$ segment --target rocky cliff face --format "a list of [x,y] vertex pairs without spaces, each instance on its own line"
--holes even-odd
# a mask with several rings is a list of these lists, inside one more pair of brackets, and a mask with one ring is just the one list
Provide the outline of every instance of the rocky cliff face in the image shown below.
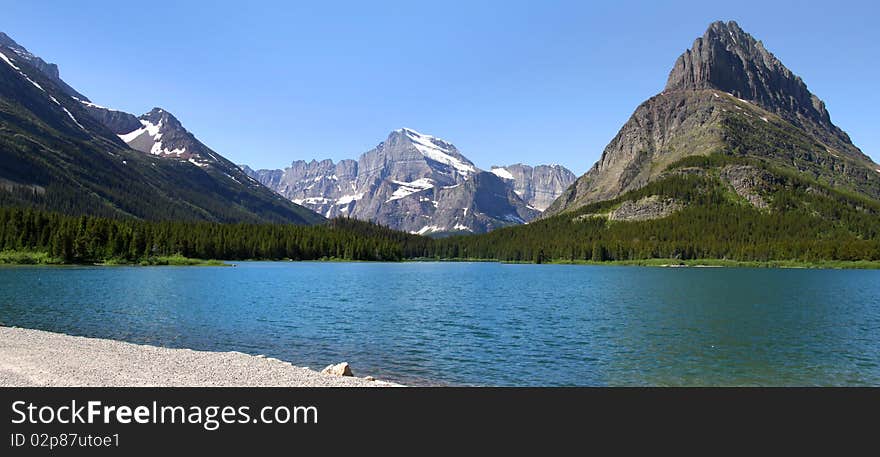
[[725,108],[714,101],[724,97],[725,103],[733,104],[734,100],[728,95],[711,91],[681,91],[666,93],[653,97],[638,107],[635,112],[605,149],[599,161],[570,187],[545,211],[544,215],[551,215],[589,203],[613,198],[627,191],[639,188],[658,176],[666,166],[684,157],[692,155],[707,155],[721,148],[723,144],[721,118]]
[[514,192],[524,200],[530,207],[539,211],[543,211],[575,181],[576,177],[571,171],[559,165],[539,165],[534,167],[519,163],[507,166],[493,166],[490,171],[503,179],[511,181]]
[[129,133],[142,127],[142,125],[137,117],[132,114],[108,108],[83,100],[79,100],[88,113],[95,119],[103,124],[115,134],[119,135]]
[[492,173],[477,172],[460,183],[450,186],[436,186],[417,191],[405,197],[395,198],[393,186],[382,183],[375,194],[376,198],[368,199],[364,210],[354,207],[354,217],[371,219],[400,230],[434,236],[440,236],[457,233],[483,233],[506,226],[521,224],[538,216],[539,212],[528,207],[513,191],[509,185]]
[[306,206],[327,217],[335,217],[348,210],[357,189],[357,178],[358,162],[351,160],[343,160],[338,163],[328,160],[318,161],[294,161],[291,166],[283,170],[253,170],[245,165],[241,166],[244,171],[264,185],[297,204]]
[[518,164],[509,168],[526,182],[518,188],[520,181],[511,177],[481,171],[452,144],[442,139],[404,128],[390,133],[386,140],[360,156],[359,160],[295,162],[285,170],[255,170],[242,166],[250,175],[290,200],[308,207],[327,217],[347,216],[376,222],[400,230],[421,234],[438,235],[460,232],[482,233],[499,227],[527,222],[541,214],[537,207],[555,198],[575,178],[571,172],[560,166],[540,166],[534,168]]
[[752,156],[771,161],[774,165],[812,174],[842,187],[876,197],[880,196],[877,166],[854,145],[843,131],[833,124],[823,102],[807,90],[806,85],[750,35],[746,33],[734,22],[716,22],[676,61],[663,92],[640,105],[603,152],[600,160],[561,195],[543,214],[548,216],[579,208],[590,203],[614,198],[628,191],[640,188],[660,176],[669,165],[685,157],[718,153]]
[[772,54],[764,48],[763,43],[742,30],[735,21],[725,22],[712,23],[703,36],[696,39],[691,49],[687,50],[679,57],[669,75],[665,92],[685,90],[714,89],[729,93],[735,97],[752,102],[778,115],[822,140],[853,153],[861,154],[853,148],[849,136],[832,123],[824,102],[809,91],[805,83]]

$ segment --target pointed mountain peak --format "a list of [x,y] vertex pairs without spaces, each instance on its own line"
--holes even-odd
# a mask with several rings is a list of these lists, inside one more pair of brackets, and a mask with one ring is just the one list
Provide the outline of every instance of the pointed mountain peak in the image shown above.
[[166,157],[190,158],[194,156],[200,156],[205,155],[212,158],[213,154],[202,154],[202,150],[208,149],[196,140],[194,136],[185,129],[177,118],[162,108],[157,107],[137,118],[140,124],[138,128],[129,132],[117,135],[127,144],[134,149],[151,154]]
[[174,118],[174,116],[169,112],[159,107],[154,107],[153,109],[146,113],[141,116],[141,118],[148,119],[153,119],[158,120],[164,118]]
[[396,137],[405,139],[412,142],[421,143],[430,143],[443,148],[450,148],[454,149],[454,146],[450,143],[440,138],[430,135],[421,133],[412,128],[403,127],[392,132],[389,136],[390,139]]
[[685,51],[677,60],[668,78],[666,90],[699,89],[717,89],[729,92],[740,91],[739,95],[758,95],[749,84],[752,78],[762,74],[777,73],[785,78],[800,81],[777,58],[767,51],[759,41],[741,29],[735,21],[726,22],[718,21],[711,24],[703,35],[695,40],[691,48]]
[[[718,154],[772,161],[795,171],[837,186],[858,189],[874,199],[880,196],[880,183],[873,172],[879,168],[852,143],[846,133],[832,123],[823,103],[808,90],[804,82],[787,68],[757,40],[732,21],[713,23],[677,60],[670,73],[665,91],[642,103],[604,150],[599,161],[546,210],[545,215],[553,215],[595,202],[614,199],[668,176],[669,165],[686,157]],[[741,179],[731,175],[722,179],[729,183]]]
[[430,135],[421,133],[411,128],[404,127],[394,131],[391,135],[402,135],[414,141],[427,141],[445,145],[452,146],[452,144],[440,138]]
[[431,135],[423,134],[413,129],[407,128],[401,128],[392,132],[383,144],[387,148],[394,149],[401,146],[405,148],[413,148],[428,160],[451,167],[457,173],[463,176],[467,176],[477,171],[473,163],[461,154],[453,144]]
[[770,52],[765,49],[762,43],[744,31],[734,21],[726,22],[713,22],[702,37],[696,39],[691,49],[686,50],[677,60],[669,75],[665,91],[713,89],[727,92],[741,99],[755,103],[799,124],[799,118],[806,118],[829,129],[834,128],[823,102],[809,91],[805,83]]
[[145,122],[153,125],[164,130],[170,129],[175,130],[185,130],[179,120],[174,115],[160,107],[155,107],[150,111],[139,117],[143,124]]
[[747,33],[741,29],[737,22],[733,21],[723,22],[725,21],[717,21],[710,24],[705,33],[704,38],[729,38],[736,41],[738,37],[743,39],[738,41],[744,41],[753,40],[753,38]]

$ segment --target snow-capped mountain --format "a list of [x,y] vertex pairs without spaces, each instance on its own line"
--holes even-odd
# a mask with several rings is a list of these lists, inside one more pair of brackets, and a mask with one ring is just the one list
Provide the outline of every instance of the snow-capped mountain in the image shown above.
[[260,186],[258,182],[242,171],[237,166],[209,148],[198,140],[194,135],[184,128],[180,121],[171,113],[158,107],[138,117],[128,113],[101,106],[83,100],[79,100],[92,117],[100,121],[132,149],[154,156],[185,161],[202,168],[211,167],[218,169],[237,182],[250,186]]
[[131,147],[136,150],[160,157],[182,159],[201,167],[212,164],[216,166],[233,165],[227,161],[201,143],[170,113],[161,108],[153,108],[151,111],[139,117],[139,127],[126,133],[117,135]]
[[[504,226],[525,223],[541,214],[529,200],[543,206],[560,194],[575,176],[563,168],[539,166],[541,172],[535,173],[530,167],[519,165],[509,167],[514,173],[482,172],[450,142],[406,127],[391,132],[386,139],[371,150],[361,155],[358,160],[294,162],[284,170],[252,170],[246,166],[241,167],[263,184],[296,203],[306,206],[327,217],[347,216],[379,223],[397,229],[414,233],[436,235],[458,232],[480,233]],[[550,184],[546,185],[535,180],[550,175]],[[554,179],[560,182],[569,181],[560,187]]]

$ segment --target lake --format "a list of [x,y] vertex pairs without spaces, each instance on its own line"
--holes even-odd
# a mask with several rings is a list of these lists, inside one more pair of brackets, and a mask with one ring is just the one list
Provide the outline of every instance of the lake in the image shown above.
[[164,346],[263,354],[317,369],[342,361],[350,362],[357,376],[368,375],[415,385],[593,386],[764,385],[880,385],[880,270],[829,270],[619,267],[611,266],[513,265],[494,263],[384,263],[242,262],[235,268],[211,267],[10,267],[0,269],[0,324]]

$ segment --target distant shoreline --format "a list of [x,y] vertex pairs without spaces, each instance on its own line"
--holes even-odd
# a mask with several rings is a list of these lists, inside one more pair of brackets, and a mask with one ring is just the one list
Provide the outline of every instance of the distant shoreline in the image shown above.
[[[667,258],[652,258],[651,259],[608,261],[570,260],[545,260],[539,264],[555,265],[610,266],[632,266],[674,268],[681,267],[704,268],[779,268],[802,269],[880,269],[880,261],[839,261],[835,260],[823,261],[772,260],[764,261],[742,261],[723,259],[700,259],[686,260]],[[494,259],[424,259],[405,260],[409,262],[460,262],[520,264],[535,265],[539,263],[530,261],[509,261]]]
[[0,326],[0,387],[206,387],[393,387],[399,384],[350,376],[334,376],[272,358],[235,352],[198,351],[189,349],[175,349],[104,339],[75,336],[38,330]]
[[826,261],[771,260],[765,261],[742,261],[723,259],[701,259],[687,260],[658,258],[651,259],[624,261],[606,261],[602,262],[584,261],[558,261],[546,262],[553,264],[584,265],[605,265],[666,267],[673,268],[678,267],[715,268],[719,267],[736,268],[775,268],[798,269],[880,269],[880,261],[838,261],[834,260]]
[[[49,256],[45,253],[29,251],[0,251],[0,266],[165,266],[234,266],[234,262],[254,261],[281,262],[362,263],[444,262],[449,263],[467,262],[482,263],[539,264],[533,261],[511,261],[496,259],[464,258],[439,259],[431,258],[417,258],[405,259],[396,262],[389,261],[351,260],[332,258],[305,260],[277,259],[240,259],[226,261],[222,260],[190,258],[179,255],[152,257],[139,262],[130,262],[113,259],[91,263],[69,263]],[[770,268],[813,269],[880,269],[880,261],[859,260],[855,261],[829,260],[810,261],[788,260],[743,261],[724,259],[692,259],[686,260],[670,258],[652,258],[650,259],[603,261],[554,259],[545,259],[540,264],[571,265],[663,267],[670,268],[683,267]]]

